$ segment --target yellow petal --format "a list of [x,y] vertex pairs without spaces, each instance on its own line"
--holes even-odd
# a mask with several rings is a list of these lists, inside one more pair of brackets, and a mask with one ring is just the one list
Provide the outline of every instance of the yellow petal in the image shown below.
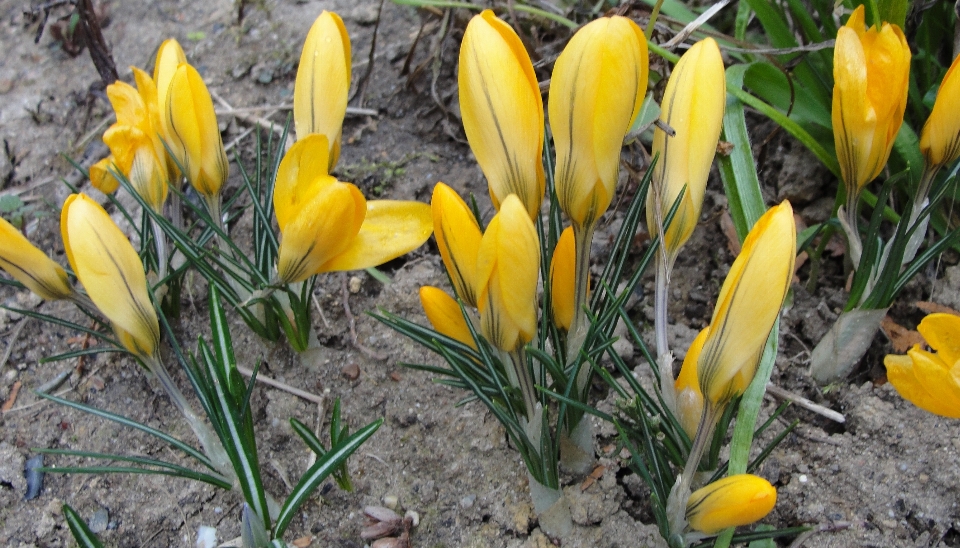
[[[155,62],[153,80],[157,93],[157,109],[159,121],[157,127],[162,139],[172,151],[177,151],[180,145],[173,135],[173,129],[168,122],[166,115],[169,89],[172,78],[180,64],[187,62],[184,52],[178,42],[174,39],[168,39],[163,42],[158,50]],[[172,175],[171,181],[178,186],[181,182],[181,175],[175,161],[168,155],[166,159],[168,172]],[[140,88],[138,79],[138,90]]]
[[724,65],[718,47],[714,39],[708,38],[697,43],[683,55],[671,74],[663,97],[660,120],[674,129],[676,136],[670,137],[658,128],[654,132],[653,155],[659,157],[653,176],[653,191],[647,195],[647,221],[652,230],[662,222],[685,187],[682,202],[664,236],[664,245],[669,255],[675,255],[691,236],[698,222],[710,169],[719,139],[726,97]]
[[302,139],[310,134],[320,134],[327,137],[329,149],[329,170],[333,169],[338,160],[343,120],[346,112],[351,75],[351,48],[348,33],[340,17],[335,13],[323,11],[314,22],[306,38],[301,55],[294,90],[294,119],[297,138]]
[[477,346],[471,334],[459,304],[443,290],[430,286],[422,286],[419,292],[421,302],[428,319],[436,331],[471,347],[476,350]]
[[47,300],[63,299],[71,295],[72,289],[64,269],[28,241],[19,230],[4,219],[0,217],[0,267],[34,293]]
[[149,297],[146,279],[140,258],[120,229],[116,226],[102,207],[83,193],[69,196],[63,207],[61,217],[61,227],[65,250],[75,273],[90,298],[108,319],[127,333],[130,337],[121,337],[121,341],[130,352],[142,357],[154,354],[159,342],[159,327],[157,317]]
[[433,231],[430,205],[413,201],[401,201],[375,200],[366,202],[366,213],[359,231],[346,249],[325,263],[321,268],[320,272],[357,270],[380,265],[416,249],[425,243]]
[[766,212],[756,223],[745,239],[741,253],[733,263],[721,289],[710,325],[710,331],[700,356],[698,368],[701,389],[705,397],[715,404],[725,404],[730,398],[742,393],[753,378],[764,346],[788,292],[793,275],[796,250],[796,235],[792,209],[789,202],[785,201]]
[[136,127],[116,124],[103,133],[103,141],[110,149],[118,170],[127,177],[135,191],[157,212],[161,212],[167,195],[167,177],[165,164],[157,157],[154,142],[148,135]]
[[935,313],[928,315],[922,320],[917,329],[931,348],[935,350],[942,361],[947,364],[953,364],[960,360],[960,317],[951,314]]
[[361,192],[354,185],[333,181],[318,188],[313,195],[306,197],[303,203],[293,214],[283,230],[278,255],[278,276],[285,283],[296,283],[320,272],[326,263],[349,248],[360,229],[366,212],[366,202]]
[[521,201],[514,195],[509,195],[501,205],[500,211],[490,222],[480,244],[477,261],[478,307],[481,318],[481,330],[488,341],[502,350],[511,351],[532,340],[536,330],[537,312],[536,293],[539,269],[539,242],[536,230]]
[[692,529],[708,534],[713,534],[727,528],[750,524],[765,517],[775,506],[777,496],[776,489],[765,479],[749,474],[743,474],[725,477],[693,492],[687,504],[686,517]]
[[567,227],[560,235],[552,257],[550,274],[552,307],[554,321],[559,329],[569,330],[574,314],[576,255],[576,245],[572,227]]
[[112,156],[103,159],[92,165],[89,170],[89,177],[92,185],[98,190],[106,194],[111,194],[116,191],[119,185],[119,181],[114,177],[110,170],[111,166],[115,163]]
[[884,360],[888,379],[901,396],[918,407],[932,413],[951,418],[960,418],[960,386],[959,382],[960,368],[956,363],[951,367],[936,355],[923,351],[918,345],[909,351],[907,356],[887,355]]
[[303,203],[316,194],[320,187],[334,181],[328,174],[328,142],[325,136],[318,134],[311,134],[295,143],[287,152],[281,161],[276,177],[273,201],[279,228],[282,233],[290,220],[297,214]]
[[482,236],[477,220],[467,205],[453,189],[441,182],[435,186],[431,201],[434,232],[441,257],[456,293],[467,305],[473,307],[477,307],[477,256]]
[[960,116],[956,113],[960,112],[960,64],[960,55],[954,60],[941,82],[933,109],[922,130],[920,142],[920,147],[928,163],[932,165],[944,165],[954,162],[960,155]]
[[106,93],[116,114],[117,124],[137,127],[142,130],[150,127],[149,115],[147,107],[139,93],[133,86],[121,81],[118,81],[107,86]]
[[171,147],[177,156],[189,181],[199,193],[210,198],[218,195],[229,173],[228,161],[224,149],[210,94],[199,73],[190,64],[182,63],[174,73],[169,85],[165,117],[167,126],[172,130],[171,139],[176,145]]
[[461,114],[467,139],[487,180],[492,200],[496,208],[510,194],[517,194],[531,218],[538,214],[544,193],[545,181],[541,158],[544,130],[543,108],[538,83],[529,56],[519,38],[510,26],[495,16],[492,11],[486,10],[472,18],[466,29],[460,49],[458,78]]
[[710,332],[709,326],[700,331],[691,344],[683,361],[680,372],[674,386],[675,390],[678,419],[684,430],[692,440],[695,436],[700,422],[704,404],[703,396],[699,385],[698,368],[698,361],[704,344]]
[[576,225],[585,226],[594,223],[609,206],[615,191],[622,141],[641,105],[647,84],[648,66],[646,41],[639,27],[627,18],[615,16],[600,18],[582,27],[569,42],[555,63],[550,86],[549,116],[557,152],[556,184],[560,207]]

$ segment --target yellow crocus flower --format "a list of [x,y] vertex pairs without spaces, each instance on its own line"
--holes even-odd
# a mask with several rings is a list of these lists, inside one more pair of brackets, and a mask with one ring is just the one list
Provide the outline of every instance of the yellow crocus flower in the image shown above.
[[323,135],[327,138],[330,149],[328,170],[332,171],[339,158],[343,122],[347,106],[351,75],[351,47],[348,33],[340,17],[335,13],[323,11],[313,23],[305,40],[295,81],[293,109],[296,134],[298,140],[315,133]]
[[933,109],[921,132],[920,145],[921,150],[927,162],[932,166],[940,166],[951,163],[960,157],[960,67],[960,55],[952,63],[943,79],[939,88]]
[[576,266],[576,244],[572,227],[567,227],[560,235],[552,257],[550,271],[552,309],[554,321],[558,328],[569,331],[574,315],[575,272]]
[[167,178],[165,163],[157,156],[153,141],[149,136],[137,127],[122,125],[114,125],[103,134],[103,141],[111,149],[111,155],[118,170],[126,175],[135,191],[157,212],[161,212],[167,196]]
[[475,349],[477,348],[459,304],[443,290],[430,286],[422,286],[419,292],[420,299],[426,316],[436,331]]
[[733,263],[720,291],[708,334],[698,361],[698,373],[702,394],[714,405],[721,406],[737,395],[742,394],[754,377],[765,343],[779,314],[793,277],[796,251],[796,232],[792,208],[787,200],[765,212],[755,224],[746,237],[740,254]]
[[766,479],[750,474],[740,474],[726,477],[716,481],[692,493],[686,507],[686,519],[693,529],[709,535],[717,533],[724,529],[753,523],[765,517],[775,507],[777,496],[776,490]]
[[64,269],[28,241],[18,229],[4,219],[0,217],[0,267],[34,293],[47,300],[57,300],[69,297],[73,291]]
[[485,10],[472,18],[465,30],[459,56],[458,84],[461,115],[467,139],[487,180],[492,202],[498,210],[507,195],[514,194],[520,199],[531,218],[539,212],[545,189],[545,178],[541,159],[544,136],[544,114],[538,82],[529,56],[515,31],[490,10]]
[[278,257],[278,275],[281,282],[294,283],[323,272],[364,269],[387,262],[422,245],[432,232],[430,206],[417,202],[393,201],[367,201],[355,185],[340,182],[326,173],[329,149],[326,136],[311,134],[295,143],[283,158],[278,170],[274,195],[276,217],[282,236]]
[[648,58],[646,41],[640,28],[630,19],[619,16],[599,18],[581,28],[572,38],[555,63],[550,86],[549,117],[557,154],[556,183],[559,205],[576,226],[591,226],[608,208],[614,194],[618,176],[620,153],[624,137],[641,106],[647,85],[648,73]]
[[724,64],[717,43],[710,37],[693,45],[681,58],[672,71],[663,96],[660,120],[675,130],[675,136],[670,137],[660,128],[655,129],[652,155],[659,157],[653,175],[653,184],[647,198],[647,223],[650,231],[654,231],[663,222],[674,203],[685,188],[679,207],[664,235],[663,245],[668,257],[673,258],[690,237],[699,220],[708,178],[720,135],[726,97]]
[[692,440],[695,437],[704,407],[704,399],[700,387],[698,373],[698,361],[711,327],[707,326],[699,332],[689,347],[674,385],[676,400],[677,417],[684,430]]
[[105,194],[112,194],[119,188],[119,182],[110,171],[111,166],[115,165],[115,160],[112,155],[93,164],[89,169],[89,178],[93,187]]
[[139,256],[125,236],[102,207],[85,194],[73,194],[67,198],[61,213],[61,229],[65,250],[71,267],[92,301],[111,322],[123,346],[132,353],[143,358],[153,356],[156,352],[160,337],[158,320],[149,296],[146,278]]
[[195,68],[186,63],[181,63],[172,76],[168,87],[164,126],[170,131],[171,148],[177,156],[187,178],[197,191],[208,199],[218,196],[229,174],[229,166],[210,94],[202,78]]
[[435,186],[431,201],[431,206],[434,231],[440,254],[458,297],[471,307],[477,307],[477,282],[476,278],[477,256],[482,235],[477,219],[464,201],[453,189],[441,182]]
[[951,418],[960,418],[960,318],[951,314],[935,313],[927,316],[923,319],[917,329],[934,352],[922,350],[920,345],[916,345],[905,355],[887,355],[884,360],[888,379],[901,396],[918,407],[934,414]]
[[[163,42],[158,50],[155,61],[153,79],[154,86],[157,91],[157,111],[160,122],[158,126],[162,138],[171,150],[175,150],[178,145],[173,138],[173,132],[167,121],[166,117],[169,87],[173,76],[180,64],[187,62],[184,52],[178,42],[174,39],[168,39]],[[179,188],[181,180],[181,175],[175,161],[167,154],[166,159],[168,172],[172,175],[171,180]],[[138,90],[140,87],[140,83],[138,78]]]
[[832,108],[832,122],[837,154],[844,183],[850,196],[857,196],[864,186],[878,176],[886,164],[896,136],[902,123],[907,99],[911,53],[904,34],[897,25],[885,23],[879,28],[865,28],[864,9],[862,5],[855,9],[845,25],[839,29],[835,44],[834,61],[834,86]]
[[482,333],[489,342],[501,350],[512,352],[531,340],[536,333],[537,315],[536,295],[540,260],[540,248],[537,233],[525,207],[516,195],[509,195],[501,204],[500,212],[491,220],[481,241],[477,261],[477,293]]

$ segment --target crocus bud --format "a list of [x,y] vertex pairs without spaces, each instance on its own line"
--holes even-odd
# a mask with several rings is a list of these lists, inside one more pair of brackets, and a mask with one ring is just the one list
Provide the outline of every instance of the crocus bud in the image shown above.
[[210,94],[199,73],[189,64],[181,63],[172,76],[167,93],[166,124],[171,132],[171,148],[177,156],[187,178],[196,190],[205,197],[212,198],[218,195],[228,176],[229,166]]
[[576,253],[576,244],[572,227],[567,227],[560,235],[552,257],[550,275],[553,318],[558,328],[569,331],[574,316]]
[[674,386],[676,398],[676,408],[679,421],[684,430],[691,439],[695,438],[703,410],[704,404],[703,395],[700,388],[698,373],[698,361],[704,344],[710,331],[709,326],[700,331],[691,344],[683,361],[680,372]]
[[701,390],[705,398],[715,405],[723,406],[732,398],[743,393],[754,377],[766,341],[779,314],[793,277],[796,251],[796,234],[792,208],[787,200],[765,212],[755,224],[744,241],[741,253],[733,263],[721,289],[710,325],[710,331],[703,346],[698,363],[698,373]]
[[426,316],[436,331],[475,349],[477,348],[459,304],[443,290],[430,286],[422,286],[419,292],[420,299]]
[[[174,39],[167,39],[161,45],[157,53],[152,80],[157,91],[157,109],[160,122],[158,126],[162,138],[172,150],[176,150],[177,144],[174,139],[173,132],[166,115],[169,89],[173,76],[180,64],[187,62],[184,52],[178,42]],[[181,183],[181,175],[175,161],[170,156],[166,155],[167,170],[171,177],[171,182],[179,187]],[[138,78],[138,89],[142,89]],[[134,71],[136,78],[138,72]]]
[[648,75],[648,58],[646,41],[640,28],[630,19],[619,16],[599,18],[581,28],[572,38],[555,63],[550,86],[549,117],[557,153],[556,188],[560,207],[577,226],[590,226],[606,211],[613,197],[618,177],[620,153],[624,137],[638,113],[646,90]]
[[0,267],[34,293],[47,300],[57,300],[69,297],[73,291],[64,269],[28,241],[19,230],[4,219],[0,217]]
[[960,55],[954,60],[941,83],[933,109],[922,130],[920,141],[920,148],[927,162],[932,166],[940,166],[951,163],[960,156],[960,109]]
[[459,195],[451,187],[439,182],[434,188],[431,203],[434,232],[440,253],[457,295],[469,306],[477,307],[477,286],[476,275],[477,256],[482,236],[479,225],[473,213]]
[[294,121],[297,138],[302,139],[310,134],[321,134],[327,138],[329,147],[328,171],[332,171],[339,158],[343,119],[346,112],[351,75],[351,47],[348,33],[340,17],[335,13],[323,11],[314,22],[307,35],[302,51],[294,88]]
[[329,147],[325,136],[312,134],[296,142],[280,162],[274,194],[274,208],[282,237],[278,254],[278,277],[284,283],[299,282],[322,272],[364,269],[387,262],[422,245],[432,232],[429,206],[418,202],[386,201],[367,201],[355,185],[340,182],[326,173]]
[[536,230],[522,202],[514,195],[510,195],[502,202],[499,213],[491,220],[481,241],[477,261],[477,293],[482,333],[489,342],[504,351],[513,351],[531,340],[536,332],[537,316],[536,294],[540,259],[540,248]]
[[753,523],[765,517],[775,506],[777,495],[776,490],[766,479],[750,474],[741,474],[723,478],[693,492],[689,499],[686,510],[686,518],[691,528],[709,535],[717,533],[724,529]]
[[653,184],[647,198],[647,222],[649,230],[654,231],[660,222],[664,222],[668,213],[682,192],[681,203],[664,235],[663,245],[668,256],[674,256],[690,237],[699,220],[707,182],[719,139],[726,97],[724,66],[718,46],[712,38],[706,38],[693,46],[683,55],[671,73],[662,101],[660,120],[675,131],[675,136],[669,136],[660,128],[655,128],[652,155],[659,157],[653,175]]
[[878,176],[886,164],[896,136],[902,123],[907,99],[911,53],[904,34],[897,25],[885,23],[879,28],[866,28],[864,18],[865,9],[862,5],[855,9],[845,25],[839,29],[836,39],[834,57],[834,86],[832,108],[832,123],[841,174],[849,194],[854,197],[868,183]]
[[960,317],[951,314],[935,313],[927,316],[923,319],[917,329],[934,352],[922,350],[920,345],[916,345],[905,355],[887,355],[884,360],[887,371],[887,378],[902,397],[922,409],[935,414],[951,418],[960,418]]
[[466,29],[460,49],[458,78],[461,115],[467,139],[487,180],[492,202],[497,209],[508,195],[516,194],[532,219],[538,213],[545,189],[545,179],[541,159],[544,136],[544,115],[538,83],[530,58],[515,31],[490,10],[485,10],[472,18]]
[[115,165],[115,159],[111,156],[104,158],[92,165],[89,170],[89,176],[92,186],[105,194],[112,194],[119,188],[119,182],[110,171],[111,166]]
[[149,296],[147,282],[139,256],[125,236],[101,206],[84,194],[73,194],[65,201],[61,216],[61,228],[66,254],[75,274],[90,298],[113,325],[120,341],[131,353],[141,357],[155,355],[160,337],[158,320]]

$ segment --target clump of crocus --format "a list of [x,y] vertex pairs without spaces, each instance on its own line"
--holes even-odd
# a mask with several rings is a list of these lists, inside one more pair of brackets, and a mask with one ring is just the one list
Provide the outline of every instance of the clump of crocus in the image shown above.
[[461,46],[458,78],[461,115],[467,139],[487,180],[492,201],[498,209],[507,196],[512,194],[518,197],[531,218],[538,214],[545,190],[545,181],[541,158],[544,133],[543,107],[537,79],[529,56],[515,31],[488,9],[472,18],[466,29]]
[[776,490],[766,479],[750,474],[739,474],[720,479],[692,493],[686,507],[686,518],[691,528],[699,533],[691,536],[699,538],[716,534],[727,528],[751,524],[765,517],[775,507],[777,496]]
[[907,99],[911,53],[904,34],[897,25],[886,23],[878,27],[867,28],[865,24],[865,8],[861,5],[855,10],[845,25],[838,30],[834,53],[834,85],[832,107],[832,122],[838,160],[847,195],[846,206],[839,216],[850,243],[851,258],[854,265],[858,265],[862,248],[856,222],[860,190],[880,174],[887,162],[896,136],[902,123]]
[[[675,131],[671,137],[661,128],[655,128],[652,155],[657,158],[651,190],[647,197],[647,229],[661,237],[661,252],[658,257],[655,303],[655,320],[657,351],[661,360],[660,369],[670,371],[667,331],[667,303],[670,275],[680,249],[690,237],[699,220],[709,174],[719,140],[726,96],[724,64],[718,47],[714,39],[708,38],[693,45],[680,59],[672,71],[663,96],[660,120]],[[668,227],[664,227],[667,214],[679,197],[680,204]]]
[[314,22],[307,35],[302,51],[294,88],[294,121],[297,138],[302,139],[311,134],[319,134],[326,137],[329,149],[327,170],[332,171],[339,159],[343,120],[346,112],[351,75],[351,47],[348,34],[340,17],[335,13],[323,11]]
[[923,319],[917,329],[933,352],[922,349],[920,345],[916,345],[904,355],[887,355],[884,360],[887,371],[887,378],[901,396],[918,407],[932,413],[951,418],[960,418],[960,317],[944,313],[933,313]]

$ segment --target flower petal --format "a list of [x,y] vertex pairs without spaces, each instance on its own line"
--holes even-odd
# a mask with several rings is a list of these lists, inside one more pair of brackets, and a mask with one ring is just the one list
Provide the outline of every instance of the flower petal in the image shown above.
[[380,265],[418,248],[428,239],[432,232],[432,220],[430,206],[421,202],[377,200],[366,202],[366,214],[355,238],[351,240],[348,247],[323,265],[320,272],[357,270]]
[[443,290],[430,286],[422,286],[419,292],[420,299],[426,316],[436,331],[442,334],[459,341],[477,350],[476,343],[471,334],[459,304]]
[[46,300],[62,299],[71,295],[73,291],[64,269],[31,243],[20,231],[4,219],[0,217],[0,267],[30,290]]

